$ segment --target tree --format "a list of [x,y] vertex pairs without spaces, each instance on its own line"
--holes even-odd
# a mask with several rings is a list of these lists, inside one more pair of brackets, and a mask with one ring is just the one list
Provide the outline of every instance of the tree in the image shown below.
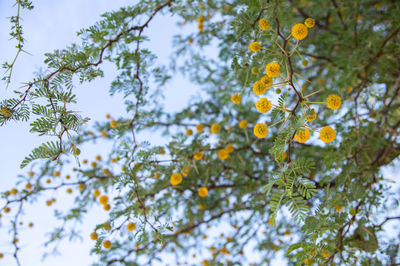
[[[23,169],[36,163],[35,170],[21,177],[20,185],[2,194],[1,219],[8,217],[12,226],[12,245],[17,263],[20,247],[18,243],[19,219],[25,206],[32,203],[46,191],[66,189],[76,197],[76,206],[58,217],[66,224],[82,219],[94,203],[103,205],[110,218],[92,229],[93,253],[98,256],[98,265],[149,265],[166,253],[177,254],[176,260],[181,263],[194,253],[193,261],[207,265],[245,263],[244,247],[252,246],[261,256],[260,264],[269,262],[280,249],[292,264],[349,264],[398,265],[399,245],[398,230],[392,233],[385,225],[398,223],[400,217],[397,211],[399,198],[382,170],[398,163],[400,118],[399,3],[395,1],[253,1],[166,1],[152,0],[104,14],[102,21],[79,32],[83,42],[45,55],[48,68],[20,90],[15,89],[15,97],[1,100],[0,124],[7,127],[17,120],[30,121],[31,133],[54,137],[32,151],[21,164]],[[110,88],[110,95],[124,94],[127,115],[95,123],[91,129],[86,126],[88,119],[68,108],[75,101],[74,87],[102,76],[102,64],[105,60],[117,65],[118,73]],[[169,68],[157,67],[153,53],[142,47],[153,18],[162,14],[170,14],[179,18],[183,24],[196,23],[199,30],[189,35],[177,35],[174,40],[175,53]],[[159,106],[161,89],[179,70],[188,75],[193,83],[202,87],[206,96],[197,98],[181,111],[170,115]],[[86,143],[101,140],[111,142],[116,148],[109,151],[109,158],[88,163],[79,156]],[[12,25],[11,36],[18,41],[16,56],[12,63],[4,63],[6,85],[12,78],[13,66],[24,46],[19,14],[10,18]],[[138,133],[161,131],[169,142],[165,147],[139,141]],[[209,245],[203,244],[212,227],[231,229],[229,235],[222,234]],[[60,241],[76,232],[65,233],[63,226],[52,231],[50,242]],[[205,56],[200,48],[217,48],[217,59]],[[33,9],[32,2],[17,0],[16,7]],[[73,175],[64,176],[63,170],[73,165]],[[49,177],[55,180],[50,185],[44,181]],[[79,83],[73,85],[74,77],[79,77]]]

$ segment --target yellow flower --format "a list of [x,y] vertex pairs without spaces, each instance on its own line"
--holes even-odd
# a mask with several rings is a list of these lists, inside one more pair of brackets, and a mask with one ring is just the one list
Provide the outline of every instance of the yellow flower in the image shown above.
[[241,102],[241,96],[238,94],[236,93],[232,95],[231,100],[234,104],[240,104]]
[[284,161],[287,157],[287,156],[286,152],[283,152],[282,155],[282,161]]
[[260,51],[261,49],[261,44],[258,42],[251,42],[248,47],[248,48],[251,52],[255,52],[255,53]]
[[272,86],[273,83],[272,78],[266,75],[267,76],[263,76],[260,81],[268,88]]
[[136,229],[136,224],[134,222],[130,222],[127,226],[127,230],[130,231],[132,231]]
[[263,94],[266,93],[267,89],[267,87],[264,83],[260,81],[256,81],[253,85],[253,90],[254,94],[256,94],[258,96]]
[[158,180],[160,177],[161,175],[158,171],[156,174],[155,172],[154,178]]
[[18,191],[16,188],[12,188],[14,189],[11,189],[10,193],[13,195],[17,195]]
[[103,247],[106,249],[110,249],[112,246],[111,242],[108,240],[107,240],[103,242]]
[[97,163],[95,162],[91,162],[91,166],[94,168],[97,167]]
[[193,134],[193,130],[191,129],[186,129],[186,134],[187,136],[191,136]]
[[267,64],[265,72],[269,77],[275,77],[279,76],[279,72],[280,68],[279,64],[275,62],[270,62],[272,63]]
[[201,160],[203,157],[203,153],[204,152],[200,151],[193,156],[195,160]]
[[25,189],[30,190],[32,188],[32,184],[28,183],[25,185]]
[[68,194],[72,194],[72,192],[73,192],[71,188],[67,188],[69,189],[66,189],[66,191]]
[[307,141],[310,137],[310,131],[307,129],[303,130],[305,131],[301,130],[298,130],[296,134],[295,133],[295,138],[298,142],[303,143]]
[[98,234],[96,232],[92,232],[90,235],[90,238],[93,240],[97,240],[98,238]]
[[109,211],[111,208],[111,206],[109,204],[105,204],[104,206],[103,204],[103,208],[105,211]]
[[220,130],[221,128],[219,124],[214,123],[213,125],[212,123],[211,130],[211,131],[213,134],[217,134]]
[[3,106],[2,108],[1,106],[1,113],[4,117],[9,118],[11,117],[13,111],[11,110],[13,109],[8,108]]
[[244,129],[246,129],[248,126],[248,122],[245,120],[241,120],[239,124],[239,128]]
[[59,177],[60,176],[60,172],[59,171],[55,171],[53,174],[54,177]]
[[96,189],[93,194],[94,197],[96,197],[100,196],[101,193],[100,192],[98,189]]
[[295,39],[299,40],[303,40],[307,35],[308,34],[308,30],[306,26],[303,24],[299,23],[295,25],[294,25],[292,29],[292,35]]
[[201,187],[200,189],[199,187],[198,193],[200,197],[206,197],[208,194],[208,189],[205,187]]
[[165,149],[161,148],[159,152],[160,152],[160,155],[165,155],[166,151],[165,153]]
[[340,205],[336,205],[335,207],[335,211],[339,213],[340,212],[342,211],[343,207]]
[[103,130],[101,133],[102,138],[103,137],[107,137],[108,136],[107,132]]
[[338,109],[341,105],[341,97],[335,94],[331,94],[333,95],[329,95],[326,100],[327,106],[329,108],[333,110],[334,110]]
[[324,258],[328,258],[330,255],[330,253],[328,251],[324,250],[324,252],[323,250],[321,254]]
[[315,25],[315,19],[311,18],[307,18],[304,23],[307,28],[313,28]]
[[111,122],[110,120],[110,127],[114,129],[117,128],[117,121],[116,120],[112,120]]
[[269,132],[267,127],[266,125],[261,123],[257,123],[255,126],[253,131],[255,136],[259,138],[265,138],[267,136],[268,132]]
[[81,191],[85,189],[85,184],[83,183],[79,183],[78,188],[79,186],[79,190],[81,190]]
[[261,30],[265,31],[269,29],[270,27],[270,25],[267,19],[262,18],[262,19],[259,20],[258,26]]
[[320,131],[320,139],[326,143],[328,143],[334,140],[336,136],[336,132],[329,126],[324,126]]
[[202,124],[198,124],[197,126],[196,124],[196,130],[199,132],[197,133],[201,133],[204,129],[204,125]]
[[201,16],[197,18],[198,23],[200,23],[204,22],[204,16],[201,15]]
[[107,204],[109,199],[108,198],[106,195],[102,195],[99,199],[99,203],[103,205],[106,205]]
[[317,115],[315,111],[313,110],[312,114],[307,116],[305,119],[306,119],[306,121],[310,122],[315,120]]
[[266,113],[271,109],[272,105],[270,101],[266,98],[261,98],[257,101],[256,106],[257,110],[261,113]]
[[229,156],[229,152],[225,149],[220,149],[217,154],[220,159],[224,160],[228,158]]
[[28,172],[29,177],[32,178],[34,176],[34,172],[33,171],[29,171],[31,172]]
[[4,210],[4,213],[9,213],[10,212],[10,208],[8,207],[6,207],[2,210]]
[[175,186],[176,185],[180,184],[182,181],[182,175],[179,173],[173,173],[171,176],[170,181],[171,185]]
[[234,146],[231,144],[226,144],[228,145],[224,148],[230,153],[234,151]]

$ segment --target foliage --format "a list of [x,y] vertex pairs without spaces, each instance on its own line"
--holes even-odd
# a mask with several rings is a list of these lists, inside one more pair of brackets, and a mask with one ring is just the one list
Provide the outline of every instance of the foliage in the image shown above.
[[[283,250],[289,264],[389,265],[399,263],[399,240],[390,236],[384,224],[400,221],[388,211],[398,208],[399,195],[391,193],[391,185],[381,169],[399,162],[400,57],[400,5],[398,1],[270,1],[264,0],[236,1],[180,1],[150,0],[104,14],[101,21],[79,32],[82,42],[45,55],[46,71],[38,75],[12,98],[1,100],[0,126],[12,126],[13,121],[30,121],[30,132],[53,138],[33,150],[20,165],[32,170],[20,179],[25,188],[3,192],[2,216],[7,217],[12,212],[13,246],[18,264],[19,243],[15,240],[23,203],[32,203],[46,191],[75,188],[75,207],[65,213],[57,211],[56,216],[64,225],[54,229],[47,244],[52,245],[66,238],[72,239],[80,236],[76,230],[64,230],[70,224],[82,220],[94,204],[101,202],[110,217],[92,229],[97,233],[92,252],[98,256],[98,265],[150,265],[168,253],[177,254],[176,261],[194,253],[192,260],[205,265],[246,264],[245,248],[252,246],[261,256],[260,264],[272,262],[276,251]],[[86,125],[89,120],[69,108],[78,100],[73,91],[82,84],[103,76],[102,64],[105,60],[115,64],[119,72],[110,86],[110,97],[116,94],[124,95],[127,115],[104,121],[96,121],[92,129]],[[170,14],[180,19],[182,28],[187,24],[196,24],[199,31],[174,37],[174,55],[170,67],[158,66],[156,55],[141,46],[148,40],[145,34],[153,19],[161,14]],[[206,96],[193,99],[186,109],[171,114],[160,108],[161,89],[178,71],[186,74],[193,83],[201,87]],[[107,160],[98,159],[89,166],[80,155],[86,144],[100,140],[113,143]],[[18,40],[17,57],[22,48],[23,40],[18,9],[34,7],[27,1],[17,1],[18,15],[11,17],[11,36]],[[168,144],[161,146],[139,140],[140,132],[162,132]],[[254,106],[260,97],[267,97],[272,103],[272,109],[262,106],[267,113],[259,113]],[[228,229],[209,246],[204,240],[214,230]],[[6,74],[3,79],[9,84],[14,63],[5,63]],[[217,58],[208,58],[200,48],[217,49]],[[252,131],[256,124],[267,124],[267,130]],[[49,186],[44,180],[50,176],[57,185]],[[64,176],[70,166],[75,168],[72,176]],[[130,221],[137,225],[133,231],[128,231]],[[236,92],[241,99],[230,100]],[[241,125],[241,120],[247,120],[249,127]]]

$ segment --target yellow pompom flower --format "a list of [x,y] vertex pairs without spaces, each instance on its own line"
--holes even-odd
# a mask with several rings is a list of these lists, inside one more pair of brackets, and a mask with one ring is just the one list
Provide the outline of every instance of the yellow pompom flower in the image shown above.
[[193,156],[195,160],[201,160],[203,157],[203,153],[204,152],[200,151]]
[[275,62],[270,62],[272,63],[267,64],[265,72],[268,76],[272,78],[272,77],[276,77],[279,76],[280,73],[279,72],[280,68],[279,64]]
[[260,51],[261,49],[261,44],[258,42],[251,42],[248,47],[248,48],[250,51],[255,53]]
[[238,94],[236,93],[232,95],[231,100],[234,104],[240,104],[241,102],[241,96]]
[[217,157],[223,160],[227,159],[229,156],[229,152],[225,149],[220,149],[217,154],[219,156]]
[[98,238],[98,234],[96,232],[92,232],[90,235],[90,238],[93,240],[97,240]]
[[170,181],[171,185],[175,186],[176,185],[180,184],[182,181],[182,175],[179,173],[173,173],[171,176]]
[[196,124],[196,129],[198,133],[201,133],[204,129],[204,125],[202,124],[198,124],[197,126]]
[[199,187],[198,194],[200,197],[206,197],[208,194],[208,189],[205,187],[201,187],[200,189]]
[[106,249],[110,249],[112,247],[112,243],[108,240],[107,240],[103,242],[103,247]]
[[101,193],[100,192],[98,189],[96,189],[93,194],[94,197],[96,197],[100,196]]
[[103,204],[103,208],[105,211],[109,211],[111,208],[111,206],[109,204],[105,204],[104,206]]
[[55,171],[53,174],[54,177],[59,177],[60,176],[60,172],[59,171]]
[[220,131],[221,128],[219,124],[214,123],[213,125],[212,123],[211,129],[211,133],[216,134]]
[[73,190],[71,188],[67,188],[66,191],[68,194],[72,194]]
[[309,122],[314,121],[316,119],[317,115],[315,111],[313,110],[312,114],[307,116],[306,118],[305,116],[305,120]]
[[268,134],[269,131],[266,125],[262,123],[257,123],[255,126],[253,131],[255,136],[259,138],[265,138]]
[[2,108],[1,106],[1,113],[4,117],[9,118],[11,117],[13,111],[11,110],[13,109],[8,108],[3,106]]
[[29,177],[32,178],[34,176],[34,172],[33,171],[29,171],[31,172],[28,172]]
[[132,231],[136,229],[136,224],[134,222],[130,222],[127,226],[127,230],[130,231]]
[[267,89],[267,87],[264,83],[260,81],[256,81],[253,85],[253,90],[254,94],[256,94],[258,96],[263,94],[266,93]]
[[330,253],[328,251],[324,250],[324,252],[323,250],[321,254],[324,258],[328,258],[330,255]]
[[340,205],[336,205],[335,207],[335,211],[339,213],[343,210],[343,207]]
[[8,213],[12,210],[8,207],[6,207],[3,209],[4,213]]
[[292,35],[295,39],[300,40],[302,40],[307,36],[308,32],[308,31],[307,27],[303,24],[301,23],[297,23],[299,24],[294,25],[292,29]]
[[186,134],[187,136],[191,136],[193,134],[193,130],[191,129],[186,129]]
[[117,121],[116,120],[112,120],[111,122],[110,120],[110,127],[114,129],[117,128]]
[[32,184],[28,183],[25,185],[25,189],[29,190],[32,189]]
[[18,191],[16,188],[12,188],[14,189],[11,189],[10,194],[15,195],[17,195]]
[[108,198],[106,195],[102,195],[99,199],[99,203],[103,205],[106,205],[107,204],[109,199]]
[[287,156],[286,152],[283,152],[282,155],[282,161],[284,161],[287,157]]
[[265,31],[269,29],[270,27],[270,25],[267,19],[262,18],[262,19],[259,20],[258,26],[261,30]]
[[335,94],[331,94],[333,95],[329,95],[326,100],[327,106],[330,109],[334,110],[338,109],[341,105],[341,97]]
[[101,133],[102,138],[103,137],[107,137],[108,136],[107,132],[103,130]]
[[303,143],[307,141],[310,137],[310,131],[307,129],[303,130],[298,130],[295,135],[295,138],[298,142]]
[[315,19],[311,18],[307,18],[304,23],[307,28],[313,28],[315,25]]
[[79,189],[79,190],[83,191],[85,189],[86,185],[83,183],[79,183],[78,187]]
[[260,81],[268,88],[272,86],[273,82],[272,78],[267,75],[265,76],[263,76]]
[[239,128],[244,129],[246,129],[248,126],[248,122],[245,120],[241,120],[239,124]]
[[261,98],[257,101],[256,106],[257,110],[261,113],[266,113],[270,110],[272,106],[271,101],[270,101],[266,98]]
[[234,150],[234,146],[231,144],[227,144],[225,148],[229,153],[232,153]]
[[334,140],[336,136],[336,132],[329,126],[324,126],[320,131],[320,139],[326,143],[328,143]]

